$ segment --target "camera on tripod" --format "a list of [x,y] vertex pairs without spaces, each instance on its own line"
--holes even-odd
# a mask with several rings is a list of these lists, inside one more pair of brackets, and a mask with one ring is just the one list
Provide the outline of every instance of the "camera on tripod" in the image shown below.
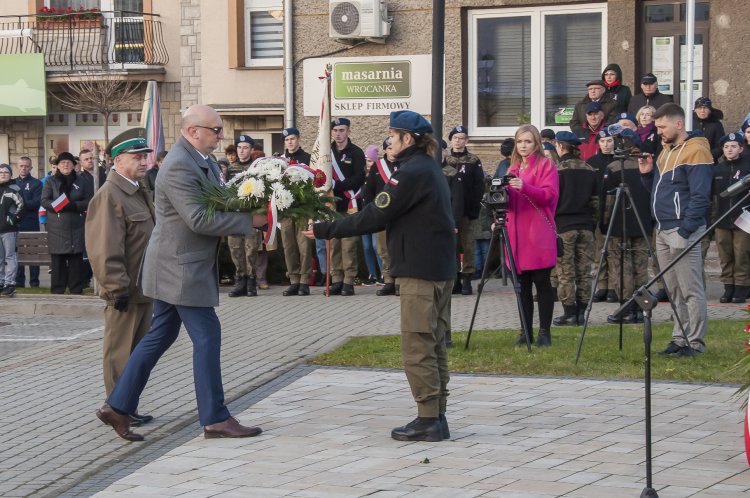
[[640,140],[637,134],[633,131],[616,123],[606,127],[609,134],[614,140],[614,144],[615,148],[614,153],[614,159],[627,159],[631,157],[633,149],[638,149],[640,152]]
[[494,178],[488,179],[489,183],[489,189],[484,195],[482,202],[487,208],[492,209],[494,213],[499,211],[503,212],[507,210],[508,200],[508,188],[511,179],[516,178],[516,176],[512,174],[507,174],[499,178]]

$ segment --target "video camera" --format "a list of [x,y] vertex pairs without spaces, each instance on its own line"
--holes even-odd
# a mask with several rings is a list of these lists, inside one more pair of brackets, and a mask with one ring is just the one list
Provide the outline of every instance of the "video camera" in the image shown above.
[[640,137],[633,131],[617,123],[607,126],[607,130],[609,134],[614,140],[615,149],[614,154],[614,159],[626,159],[632,156],[631,150],[637,147],[640,151],[641,144]]
[[507,187],[509,186],[511,178],[512,179],[517,177],[512,174],[507,174],[499,178],[491,178],[487,180],[489,183],[489,188],[482,199],[482,203],[494,212],[503,211],[503,212],[507,210],[508,200],[508,194]]

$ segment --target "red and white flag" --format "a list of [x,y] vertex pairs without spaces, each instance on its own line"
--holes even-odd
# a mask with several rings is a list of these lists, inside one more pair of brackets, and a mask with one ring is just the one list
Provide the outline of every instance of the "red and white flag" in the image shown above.
[[331,126],[330,95],[331,75],[329,70],[327,69],[324,76],[320,78],[324,84],[323,87],[323,96],[321,106],[321,112],[319,120],[319,128],[318,135],[311,152],[310,166],[315,169],[322,170],[326,177],[326,182],[324,186],[317,189],[322,192],[327,192],[331,190],[332,167],[331,158]]
[[65,194],[61,194],[60,196],[51,203],[53,209],[56,213],[61,211],[63,208],[69,204],[69,200]]

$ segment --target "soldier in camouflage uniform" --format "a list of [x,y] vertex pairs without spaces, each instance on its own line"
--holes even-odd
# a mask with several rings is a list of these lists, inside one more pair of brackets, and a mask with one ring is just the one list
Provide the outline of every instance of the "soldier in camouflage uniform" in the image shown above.
[[[255,273],[257,256],[262,243],[261,233],[256,230],[252,237],[238,237],[232,236],[228,237],[228,244],[233,262],[236,268],[235,287],[229,292],[229,297],[252,296],[257,296],[257,283]],[[230,163],[228,170],[228,180],[239,173],[245,171],[251,164],[251,154],[254,141],[249,135],[240,135],[236,140],[235,144],[238,162]]]
[[[606,198],[602,213],[602,223],[606,228],[610,223],[613,225],[609,242],[607,259],[609,268],[610,287],[614,289],[616,294],[623,299],[628,299],[634,291],[648,281],[648,267],[649,257],[648,240],[643,236],[632,208],[636,209],[647,234],[651,232],[652,224],[650,209],[650,195],[641,181],[637,158],[641,151],[635,146],[630,152],[632,156],[624,161],[624,177],[622,173],[623,169],[619,160],[614,161],[607,167],[603,180],[603,192],[611,192]],[[625,220],[625,249],[623,261],[621,266],[622,230],[622,211],[612,216],[615,196],[613,192],[623,180],[631,197],[626,199]],[[642,311],[635,305],[623,319],[624,323],[641,323],[643,319]],[[611,323],[619,323],[610,315],[607,320]],[[621,289],[620,278],[621,273],[623,277],[624,289]]]
[[554,325],[580,325],[583,312],[591,294],[591,268],[594,258],[594,231],[598,209],[599,193],[599,181],[593,168],[580,158],[579,145],[583,142],[571,132],[557,132],[555,146],[560,159],[558,164],[559,186],[559,198],[555,218],[558,233],[563,242],[564,250],[562,255],[558,255],[557,265],[558,273],[558,295],[565,314],[552,320]]

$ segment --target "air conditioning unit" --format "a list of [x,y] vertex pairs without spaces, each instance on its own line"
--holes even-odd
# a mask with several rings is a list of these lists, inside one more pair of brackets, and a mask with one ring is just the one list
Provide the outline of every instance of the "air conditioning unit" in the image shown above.
[[348,1],[336,0],[329,0],[329,36],[336,39],[383,38],[390,34],[390,21],[387,14],[386,0],[352,0]]

